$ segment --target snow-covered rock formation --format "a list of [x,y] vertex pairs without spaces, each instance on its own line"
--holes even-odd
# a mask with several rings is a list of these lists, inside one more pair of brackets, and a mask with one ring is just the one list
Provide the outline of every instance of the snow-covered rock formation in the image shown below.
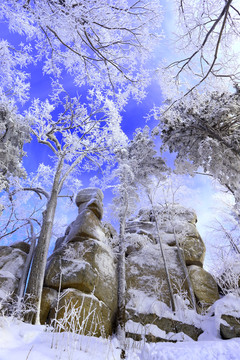
[[[162,331],[176,333],[182,332],[196,340],[201,331],[189,323],[185,324],[178,321],[176,316],[170,320],[166,310],[166,305],[171,308],[171,291],[172,289],[175,309],[176,314],[180,297],[182,305],[184,301],[191,308],[195,308],[199,311],[213,304],[219,297],[217,285],[212,276],[203,269],[203,264],[205,253],[205,246],[196,228],[196,213],[176,204],[159,206],[154,209],[141,209],[138,215],[129,221],[126,227],[128,248],[126,252],[127,302],[126,306],[127,312],[127,329],[130,337],[136,337],[136,324],[146,325],[150,326],[154,325],[154,329],[149,330],[148,337],[161,339]],[[167,271],[169,273],[170,287],[167,280]],[[141,336],[141,326],[137,335]],[[164,265],[163,254],[166,260]]]
[[[108,242],[104,228],[101,222],[103,207],[102,203],[103,195],[99,189],[93,188],[88,188],[79,192],[76,198],[76,203],[79,209],[79,213],[76,219],[67,229],[65,235],[57,240],[53,254],[49,257],[45,276],[44,289],[42,303],[41,322],[49,321],[56,317],[58,320],[66,316],[66,312],[73,312],[73,307],[78,313],[78,322],[85,324],[82,330],[86,334],[93,334],[99,336],[103,334],[108,335],[112,333],[112,328],[115,321],[115,317],[117,305],[117,292],[116,261]],[[76,309],[81,309],[79,313]]]
[[[136,217],[129,220],[126,227],[126,287],[127,291],[126,302],[126,335],[136,340],[157,341],[176,341],[187,338],[197,339],[202,331],[199,324],[191,322],[184,309],[189,308],[196,316],[196,310],[199,312],[215,302],[219,297],[216,283],[212,276],[203,269],[205,247],[196,227],[197,218],[194,212],[176,204],[166,205],[149,209],[141,209]],[[88,188],[77,193],[76,202],[79,211],[76,220],[69,225],[64,235],[56,241],[55,248],[47,263],[41,306],[41,323],[50,322],[55,319],[61,330],[73,330],[85,334],[100,336],[112,334],[115,326],[117,307],[117,245],[112,238],[115,231],[110,225],[103,225],[101,221],[103,213],[103,193],[98,188]],[[0,297],[9,292],[16,293],[29,246],[21,243],[13,247],[0,247]],[[174,304],[174,311],[170,310]],[[172,290],[173,296],[169,296]]]
[[[196,228],[197,217],[194,211],[185,208],[177,204],[165,206],[158,206],[154,211],[150,209],[141,209],[137,217],[128,222],[126,229],[128,246],[127,251],[127,263],[128,289],[129,295],[133,288],[142,291],[149,296],[157,296],[158,300],[163,302],[170,306],[170,297],[162,255],[160,247],[161,242],[166,261],[166,264],[168,269],[174,294],[184,294],[191,300],[190,286],[191,284],[198,304],[201,307],[212,305],[219,298],[217,285],[212,276],[203,269],[203,263],[205,255],[205,246]],[[187,282],[188,273],[190,278],[190,282]]]

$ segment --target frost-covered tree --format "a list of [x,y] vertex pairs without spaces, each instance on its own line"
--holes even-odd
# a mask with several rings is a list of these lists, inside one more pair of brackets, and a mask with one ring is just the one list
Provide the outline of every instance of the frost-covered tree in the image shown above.
[[151,209],[156,226],[156,231],[158,235],[158,239],[157,239],[164,265],[171,302],[172,311],[175,311],[175,305],[172,286],[166,258],[160,233],[160,225],[158,221],[157,211],[154,197],[155,183],[161,184],[166,178],[167,173],[169,173],[169,169],[161,156],[157,156],[157,153],[155,149],[155,144],[153,138],[149,135],[150,130],[146,125],[143,130],[137,129],[134,135],[134,137],[129,146],[129,156],[132,162],[132,167],[136,183],[141,192],[143,190],[147,195],[148,200],[150,203]]
[[29,78],[22,67],[30,71],[27,65],[39,63],[44,73],[59,79],[66,72],[72,76],[77,86],[87,85],[107,88],[120,95],[132,93],[139,98],[149,79],[148,74],[143,65],[148,57],[154,43],[160,39],[159,30],[162,20],[162,10],[158,0],[140,0],[136,1],[128,0],[87,0],[83,1],[73,0],[60,1],[56,0],[8,0],[0,3],[0,16],[1,22],[5,22],[11,32],[21,35],[21,46],[16,47],[5,39],[0,43],[0,47],[4,60],[4,66],[1,70],[3,77],[2,92],[16,96],[23,100],[29,87]]
[[[104,161],[109,160],[112,148],[121,141],[120,117],[112,101],[106,101],[102,104],[102,99],[93,99],[91,103],[89,98],[88,104],[80,103],[80,98],[75,98],[69,99],[67,96],[64,103],[60,104],[51,103],[47,101],[41,102],[38,100],[34,101],[26,116],[32,124],[31,130],[38,143],[49,148],[52,154],[53,167],[51,168],[52,176],[51,184],[49,189],[43,189],[38,186],[34,186],[28,189],[40,194],[44,194],[47,199],[46,207],[43,213],[41,228],[30,274],[27,291],[36,301],[37,311],[36,322],[39,322],[39,317],[41,297],[45,269],[57,203],[58,198],[64,185],[69,177],[77,168],[81,171],[86,171],[101,165]],[[58,104],[61,108],[58,113],[57,119],[54,113]]]
[[157,151],[155,149],[155,145],[154,138],[150,134],[150,130],[148,126],[146,126],[142,129],[136,129],[134,135],[133,139],[134,140],[130,141],[128,149],[129,153],[129,159],[131,159],[132,168],[135,178],[137,184],[146,188],[150,189],[152,184],[151,177],[157,177],[159,181],[163,180],[165,177],[168,169],[164,160],[162,157],[157,155]]
[[136,207],[137,201],[138,201],[137,188],[135,181],[133,170],[127,144],[116,151],[115,155],[117,163],[117,167],[113,172],[109,180],[117,178],[117,184],[114,185],[113,192],[115,196],[113,200],[116,215],[119,220],[118,258],[118,269],[117,273],[118,281],[118,302],[117,325],[117,334],[121,347],[121,358],[125,358],[126,345],[125,342],[125,317],[126,295],[126,286],[125,263],[125,253],[126,247],[125,234],[126,222],[128,218],[132,213]]
[[240,78],[239,45],[238,47],[240,35],[239,27],[240,17],[240,8],[238,0],[212,0],[208,1],[202,0],[174,0],[172,6],[176,19],[174,35],[174,45],[178,52],[176,58],[168,65],[166,70],[169,70],[174,77],[176,86],[183,84],[187,85],[184,92],[190,92],[200,84],[207,83],[214,85],[219,79],[228,80],[239,84]]
[[117,150],[115,154],[117,165],[108,180],[117,179],[117,183],[113,187],[115,212],[119,220],[119,239],[118,262],[118,328],[117,330],[122,350],[121,357],[125,358],[125,315],[126,289],[125,266],[125,253],[127,245],[125,237],[126,220],[131,216],[136,209],[139,199],[139,186],[150,186],[150,180],[152,175],[163,177],[163,173],[167,171],[166,165],[163,159],[156,155],[155,145],[153,140],[150,135],[150,131],[147,126],[143,129],[137,129],[135,133],[132,141],[127,141],[123,147]]
[[7,188],[8,180],[8,176],[13,175],[11,176],[23,177],[25,173],[21,163],[22,157],[24,156],[23,145],[26,142],[30,140],[29,131],[23,118],[17,113],[15,108],[10,103],[6,104],[0,103],[0,190]]
[[[189,97],[183,99],[167,111],[160,117],[160,135],[163,142],[163,148],[167,148],[172,152],[176,153],[176,171],[179,173],[189,172],[192,176],[200,167],[204,172],[211,175],[229,190],[234,195],[237,207],[239,206],[240,196],[239,179],[240,169],[240,128],[239,123],[240,109],[239,105],[240,97],[240,93],[238,89],[235,93],[225,92],[226,93],[214,92],[201,94],[196,92],[192,93]],[[155,129],[156,133],[159,129]]]
[[[99,165],[109,154],[108,149],[112,146],[116,138],[121,139],[118,110],[124,106],[130,95],[140,100],[144,95],[144,90],[151,79],[145,65],[153,46],[161,37],[159,33],[162,17],[162,12],[159,1],[140,0],[136,2],[129,0],[64,1],[50,0],[10,0],[0,3],[0,20],[6,23],[10,31],[21,36],[21,43],[16,46],[5,39],[0,42],[1,63],[0,72],[1,77],[0,96],[4,103],[10,98],[15,104],[27,102],[32,79],[28,76],[37,64],[44,74],[52,78],[53,95],[49,94],[48,100],[43,102],[35,100],[25,115],[32,133],[39,143],[47,146],[52,153],[54,161],[52,185],[49,192],[36,186],[32,189],[38,194],[44,194],[47,199],[46,209],[43,214],[42,226],[29,280],[28,291],[35,296],[38,306],[38,318],[45,265],[57,200],[65,182],[75,168],[89,169],[89,161]],[[77,98],[67,99],[64,105],[60,103],[59,94],[68,74],[72,78],[75,85],[86,93],[86,87],[88,87],[86,100],[87,104],[81,104]],[[109,98],[113,99],[117,107]]]

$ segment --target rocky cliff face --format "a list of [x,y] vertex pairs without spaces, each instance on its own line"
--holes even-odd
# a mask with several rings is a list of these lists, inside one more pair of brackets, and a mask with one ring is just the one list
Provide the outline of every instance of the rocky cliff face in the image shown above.
[[171,206],[157,207],[154,212],[148,209],[142,209],[136,217],[128,222],[126,229],[128,246],[126,254],[127,298],[126,311],[128,320],[126,325],[129,337],[136,338],[136,333],[141,338],[142,328],[137,326],[139,323],[150,329],[147,335],[149,339],[160,338],[158,334],[172,332],[175,340],[177,333],[182,333],[196,340],[202,331],[191,324],[181,322],[175,317],[170,316],[171,321],[167,315],[165,304],[171,306],[169,286],[168,287],[166,272],[160,247],[161,242],[174,296],[176,309],[179,296],[191,308],[195,307],[199,311],[211,305],[219,298],[217,285],[212,276],[203,269],[203,264],[205,253],[205,246],[196,228],[197,217],[195,213],[178,205]]
[[[155,210],[155,218],[153,215],[153,211],[148,209],[141,209],[137,217],[128,222],[126,229],[127,235],[127,241],[130,245],[127,249],[127,286],[129,299],[131,302],[131,293],[138,290],[144,293],[148,296],[155,296],[158,300],[163,302],[170,306],[170,298],[163,261],[160,249],[159,242],[161,242],[166,259],[167,265],[174,294],[182,294],[191,301],[189,285],[191,286],[195,295],[198,306],[202,307],[211,305],[219,298],[217,286],[212,276],[203,269],[203,263],[205,255],[205,246],[197,230],[196,226],[197,218],[195,213],[178,205],[159,207]],[[187,282],[188,273],[190,278],[190,283]]]
[[[147,209],[142,209],[137,216],[129,221],[126,228],[126,273],[127,287],[126,310],[126,328],[128,336],[140,341],[144,333],[146,341],[164,341],[164,334],[171,332],[173,341],[178,340],[179,332],[196,340],[202,330],[183,320],[170,313],[170,297],[163,260],[159,244],[161,242],[165,257],[175,300],[179,302],[179,298],[187,303],[190,308],[194,307],[195,298],[198,311],[214,303],[219,297],[216,283],[210,274],[203,269],[203,264],[205,253],[205,246],[196,228],[197,214],[178,205],[158,207],[154,211]],[[117,259],[110,244],[114,231],[111,226],[103,225],[101,221],[103,212],[102,200],[104,196],[99,189],[89,188],[80,191],[77,195],[76,202],[78,209],[78,216],[68,227],[64,235],[56,241],[55,248],[47,263],[41,309],[41,323],[50,322],[55,319],[62,330],[67,330],[74,326],[80,333],[98,336],[102,335],[109,336],[114,330],[117,307]],[[4,290],[16,291],[27,250],[10,247],[2,247],[0,261],[0,280],[2,284],[0,294]],[[7,271],[12,273],[7,276],[5,264],[14,260],[16,265],[7,266]],[[149,330],[146,334],[146,325]]]

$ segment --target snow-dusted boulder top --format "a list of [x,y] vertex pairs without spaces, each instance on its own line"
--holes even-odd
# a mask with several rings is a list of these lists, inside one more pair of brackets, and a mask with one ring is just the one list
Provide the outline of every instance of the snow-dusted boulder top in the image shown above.
[[74,241],[82,241],[88,239],[94,239],[105,243],[107,242],[106,235],[105,231],[101,222],[102,217],[103,213],[103,194],[101,190],[97,188],[87,188],[78,192],[76,199],[76,204],[78,207],[78,215],[76,219],[68,226],[66,230],[65,235],[57,240],[55,246],[55,250],[60,247]]
[[102,219],[103,211],[103,203],[102,205],[103,198],[103,194],[101,190],[97,188],[87,188],[78,192],[77,196],[75,201],[80,213],[87,208],[94,212],[94,213],[100,220]]
[[155,210],[155,215],[157,215],[157,219],[159,231],[159,234],[158,233],[155,220],[152,209],[141,209],[137,217],[128,222],[126,228],[126,232],[146,235],[153,240],[153,243],[157,243],[159,235],[160,235],[161,240],[164,245],[172,246],[176,246],[178,242],[184,253],[186,265],[196,265],[202,267],[206,251],[205,246],[196,228],[197,217],[194,211],[190,209],[187,209],[177,204],[172,205],[162,206],[157,206]]

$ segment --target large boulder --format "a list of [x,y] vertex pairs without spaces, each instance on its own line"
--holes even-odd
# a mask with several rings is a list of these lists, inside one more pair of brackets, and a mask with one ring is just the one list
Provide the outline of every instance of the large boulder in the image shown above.
[[[141,313],[137,313],[132,310],[127,310],[127,319],[137,324],[143,325],[147,330],[148,326],[151,330],[151,326],[153,325],[167,334],[170,333],[174,334],[183,333],[191,338],[197,342],[199,335],[203,333],[202,329],[195,326],[196,325],[184,323],[175,319],[161,316],[161,317],[153,313],[147,313],[149,314]],[[152,337],[150,331],[146,339],[148,341],[154,342],[154,333]],[[128,334],[128,337],[132,337],[131,334]],[[164,340],[162,337],[162,341]]]
[[70,226],[68,235],[64,238],[64,243],[67,243],[75,241],[83,241],[89,239],[89,238],[94,239],[105,242],[106,241],[105,234],[100,221],[98,217],[91,210],[87,209],[86,210],[82,212],[78,215],[76,219]]
[[60,287],[60,290],[70,288],[74,288],[79,290],[88,294],[93,292],[98,299],[104,301],[108,307],[116,311],[117,301],[117,286],[116,265],[114,256],[109,246],[94,239],[89,239],[82,242],[76,242],[67,244],[64,248],[57,250],[49,259],[45,277],[45,286],[58,290]]
[[87,188],[78,192],[75,202],[79,209],[79,214],[87,208],[93,212],[98,218],[100,220],[102,219],[103,211],[103,203],[102,205],[103,198],[103,194],[101,190],[97,188]]
[[202,267],[203,267],[203,264],[206,250],[205,245],[202,240],[198,232],[195,236],[191,236],[187,235],[180,243],[180,245],[184,252],[184,256],[186,264],[187,265],[196,265]]
[[68,288],[75,288],[79,290],[87,293],[91,293],[96,285],[98,281],[98,274],[92,267],[89,263],[79,259],[69,258],[65,255],[59,253],[51,258],[48,264],[45,277],[45,286],[50,287],[57,290],[60,288],[60,290]]
[[10,247],[0,247],[0,270],[5,271],[7,271],[14,275],[16,278],[20,279],[26,259],[27,255],[27,254],[19,249]]
[[20,278],[21,278],[23,270],[27,255],[26,253],[19,249],[8,246],[1,246],[0,249],[0,299],[5,299],[9,296],[11,296],[15,294],[17,290]]
[[223,339],[231,339],[236,337],[240,337],[240,318],[229,315],[223,315],[221,316],[220,329],[220,333]]
[[200,267],[193,265],[192,265],[188,267],[189,273],[189,274],[193,287],[196,298],[200,306],[204,307],[212,305],[213,303],[219,299],[219,296],[217,284],[215,280],[210,273]]
[[57,304],[58,295],[59,295],[58,291],[55,290],[51,288],[45,287],[43,287],[41,303],[40,320],[41,324],[43,324],[48,323],[50,310],[56,308]]
[[7,271],[0,270],[0,300],[7,300],[9,296],[12,296],[15,292],[17,290],[19,279],[16,278],[11,272]]
[[60,331],[74,331],[75,333],[93,336],[108,336],[112,334],[113,313],[104,303],[91,294],[86,294],[75,289],[66,289],[61,293],[59,303],[55,313],[51,313],[53,318],[57,319],[58,326]]
[[186,262],[191,260],[200,265],[202,265],[205,252],[205,248],[196,228],[196,215],[193,211],[185,209],[177,204],[171,207],[156,207],[154,212],[150,209],[141,209],[136,217],[132,219],[127,223],[126,230],[127,247],[126,252],[127,257],[126,266],[127,291],[128,295],[132,289],[143,291],[149,296],[157,296],[158,300],[164,302],[170,306],[170,294],[164,262],[161,251],[159,242],[161,241],[172,288],[174,294],[186,292],[186,294],[190,299],[191,287],[190,282],[187,282],[187,271]]
[[[158,244],[154,244],[149,241],[148,245],[142,247],[133,251],[127,256],[126,263],[127,298],[128,302],[131,297],[132,289],[142,291],[149,296],[157,297],[158,300],[163,302],[170,306],[170,296],[164,264],[159,245]],[[173,290],[176,295],[180,291],[186,291],[190,297],[188,292],[189,290],[187,284],[184,270],[179,258],[177,248],[175,247],[164,246],[164,250],[167,262],[167,265]]]

